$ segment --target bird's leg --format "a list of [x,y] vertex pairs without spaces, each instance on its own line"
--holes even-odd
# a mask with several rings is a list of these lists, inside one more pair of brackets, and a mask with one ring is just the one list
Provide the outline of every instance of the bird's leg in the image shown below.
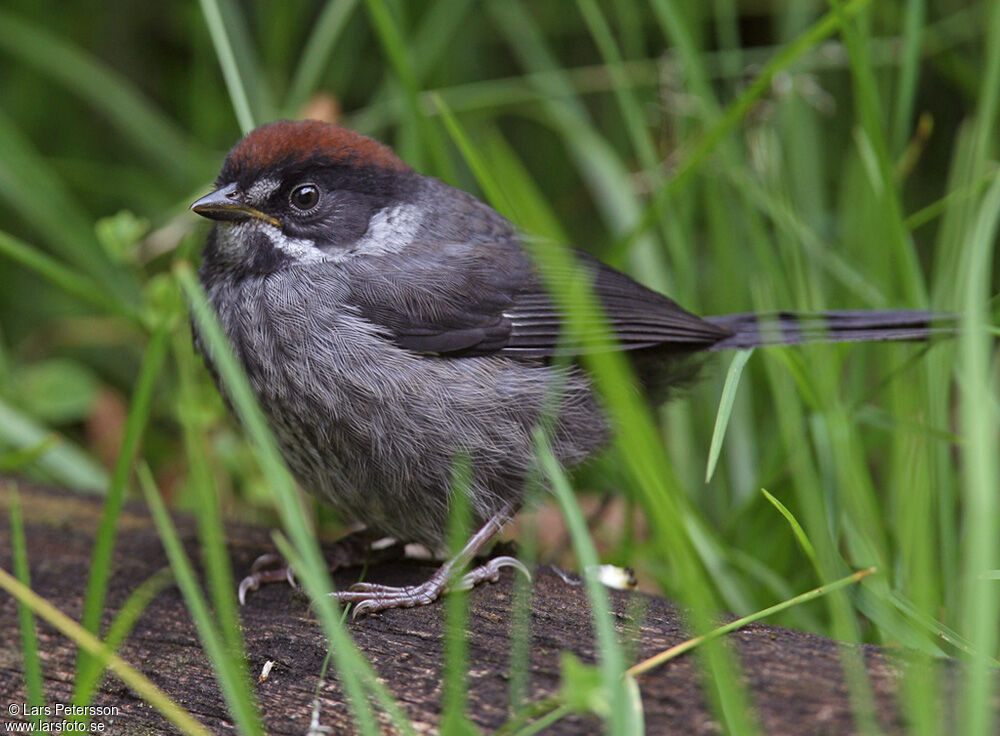
[[459,553],[445,563],[426,581],[420,585],[398,587],[358,582],[348,590],[333,593],[342,604],[351,603],[356,604],[352,614],[369,613],[392,608],[421,606],[433,602],[447,590],[467,590],[484,581],[496,581],[500,570],[505,567],[516,567],[530,578],[530,574],[521,562],[510,556],[498,557],[470,571],[457,580],[451,581],[455,571],[464,568],[490,539],[498,533],[511,517],[515,506],[508,504],[489,519],[468,541]]
[[[405,546],[393,540],[387,545],[374,544],[386,537],[366,528],[362,528],[351,532],[335,542],[329,552],[331,573],[345,567],[358,566],[368,563],[380,563],[405,557]],[[257,558],[253,563],[249,574],[238,585],[238,596],[240,604],[244,604],[248,592],[257,590],[262,584],[285,581],[295,587],[294,569],[279,554],[267,553]]]

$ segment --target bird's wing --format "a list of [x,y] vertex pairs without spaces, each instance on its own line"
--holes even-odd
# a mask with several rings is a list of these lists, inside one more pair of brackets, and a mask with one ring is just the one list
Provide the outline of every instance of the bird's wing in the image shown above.
[[[609,347],[593,341],[599,323],[595,315],[578,318],[572,339],[564,334],[565,319],[539,278],[524,251],[515,243],[479,243],[473,246],[466,244],[441,244],[426,248],[409,247],[405,253],[355,257],[337,265],[346,270],[350,280],[349,304],[368,320],[384,328],[399,346],[421,353],[454,356],[497,354],[528,358],[550,357],[558,352],[576,354]],[[576,260],[591,280],[591,286],[617,342],[615,349],[631,350],[656,346],[681,351],[706,347],[729,335],[729,331],[687,312],[671,300],[579,251]],[[569,272],[555,279],[573,278]]]

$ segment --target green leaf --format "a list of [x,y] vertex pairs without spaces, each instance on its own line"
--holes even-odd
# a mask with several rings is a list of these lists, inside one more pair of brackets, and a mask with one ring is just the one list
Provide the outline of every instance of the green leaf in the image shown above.
[[732,411],[742,371],[753,350],[738,350],[730,364],[721,396],[712,437],[705,477],[706,484],[711,481],[721,449],[724,436]]
[[[56,482],[71,488],[94,493],[104,493],[108,486],[108,473],[84,451],[64,438],[60,438],[58,443],[36,458],[35,465]],[[52,433],[50,429],[37,423],[34,419],[0,398],[0,442],[19,449],[34,448],[48,440]]]
[[7,451],[0,453],[0,473],[16,473],[33,464],[43,455],[55,446],[59,441],[58,435],[53,434],[44,438],[36,444],[25,448]]

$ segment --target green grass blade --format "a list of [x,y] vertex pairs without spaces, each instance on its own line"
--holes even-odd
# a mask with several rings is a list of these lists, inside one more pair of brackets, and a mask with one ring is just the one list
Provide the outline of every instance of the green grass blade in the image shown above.
[[[89,631],[98,635],[103,612],[117,532],[117,526],[125,501],[127,485],[150,413],[153,395],[167,352],[170,323],[165,321],[154,332],[146,349],[126,418],[121,448],[114,469],[95,538],[83,607],[82,626]],[[82,673],[96,667],[97,663],[86,649],[80,649],[77,662],[77,672]]]
[[[961,426],[965,439],[964,516],[966,535],[963,558],[963,578],[966,582],[962,617],[964,633],[979,652],[994,653],[1000,640],[1000,591],[995,581],[982,579],[983,573],[995,565],[1000,545],[997,535],[997,516],[1000,509],[996,493],[1000,477],[997,449],[1000,444],[1000,419],[984,397],[997,394],[994,339],[981,328],[990,322],[986,307],[990,296],[994,253],[1000,215],[1000,180],[998,176],[984,198],[968,244],[967,270],[961,275],[964,286],[962,334],[959,340],[961,400],[960,405]],[[995,671],[977,658],[971,662],[964,680],[961,732],[971,735],[995,731],[997,724],[993,686]]]
[[291,83],[290,89],[284,107],[287,114],[295,114],[315,91],[335,46],[358,4],[358,0],[327,0],[305,45]]
[[627,673],[633,677],[637,677],[713,639],[720,637],[795,606],[811,601],[850,585],[856,584],[866,577],[876,572],[874,567],[854,573],[831,583],[824,585],[762,610],[748,616],[742,617],[715,629],[704,635],[690,639],[644,660],[630,668]]
[[200,0],[201,9],[208,27],[239,126],[244,135],[248,133],[259,124],[255,118],[248,98],[242,72],[237,62],[228,30],[224,22],[222,12],[217,0]]
[[[489,4],[487,8],[513,51],[530,74],[527,78],[536,84],[540,99],[541,116],[534,114],[543,123],[553,128],[568,148],[575,165],[588,186],[594,203],[613,234],[618,235],[631,230],[639,220],[642,207],[629,171],[613,146],[596,128],[586,108],[580,100],[569,76],[560,66],[547,40],[522,3],[512,0],[508,2]],[[664,262],[662,250],[653,238],[644,234],[632,241],[634,246],[628,253],[623,250],[605,253],[605,260],[617,267],[624,267],[627,260],[634,272],[641,273],[643,282],[661,290],[677,294],[670,271]],[[677,263],[684,263],[684,250],[672,247],[671,254]],[[649,223],[663,222],[658,211]],[[681,238],[671,238],[668,244],[677,244]]]
[[243,654],[229,648],[203,596],[194,571],[149,470],[145,465],[138,468],[139,481],[177,582],[199,634],[199,638],[212,664],[216,678],[228,707],[240,733],[250,735],[264,733]]
[[790,526],[797,541],[819,576],[822,577],[822,570],[814,548],[802,526],[791,512],[784,504],[765,489],[761,488],[761,492],[764,496],[778,511],[783,516]]
[[258,51],[254,45],[247,23],[247,14],[243,7],[234,0],[214,0],[217,4],[222,18],[227,40],[232,52],[239,75],[253,118],[258,124],[274,120],[278,114],[273,101],[268,80],[262,72],[258,58]]
[[742,372],[753,350],[738,350],[732,360],[728,369],[717,413],[711,441],[705,476],[706,484],[711,481],[721,449],[732,411]]
[[[455,48],[456,34],[467,27],[469,13],[475,0],[435,0],[418,19],[418,23],[412,35],[410,59],[418,82],[422,82],[447,54]],[[406,120],[410,114],[409,108],[399,104],[402,93],[394,78],[384,78],[376,91],[369,99],[366,106],[352,115],[351,125],[376,136],[392,119],[396,122]],[[419,97],[421,108],[426,114],[432,114],[434,101],[428,98],[435,93],[421,93]]]
[[[445,601],[444,663],[443,668],[441,733],[450,735],[475,734],[476,729],[466,715],[468,704],[468,681],[467,677],[468,661],[467,625],[469,597],[465,590],[449,591]],[[448,531],[449,558],[453,559],[459,554],[470,534],[470,504],[471,462],[467,454],[461,454],[454,459],[451,477]],[[468,565],[455,570],[453,580],[458,580],[468,570]]]
[[173,350],[178,376],[178,413],[183,431],[189,478],[196,501],[199,536],[215,617],[225,645],[229,652],[242,658],[245,648],[237,607],[236,586],[226,547],[217,488],[212,474],[206,449],[209,442],[203,422],[204,413],[195,383],[195,356],[191,336],[185,331],[174,334]]
[[[319,597],[313,599],[336,663],[339,680],[348,688],[347,682],[351,682],[350,687],[356,688],[356,696],[363,699],[364,710],[361,716],[355,715],[359,732],[367,736],[376,736],[381,733],[372,716],[365,692],[370,692],[389,717],[394,728],[408,736],[417,736],[414,728],[384,684],[380,681],[370,664],[359,651],[344,626],[342,612],[328,593],[321,593]],[[275,534],[273,539],[280,553],[295,569],[297,577],[311,596],[314,590],[330,590],[331,586],[328,581],[317,580],[312,572],[302,573],[307,569],[294,547],[281,534]]]
[[113,298],[89,278],[65,266],[53,258],[27,243],[0,230],[0,253],[26,268],[36,273],[65,292],[104,311],[126,317],[134,321],[138,319],[137,313],[130,305]]
[[926,0],[905,0],[904,23],[900,56],[901,61],[897,82],[893,121],[892,143],[894,152],[902,151],[906,146],[910,133],[920,72],[921,56],[926,18]]
[[[168,568],[163,568],[150,576],[133,591],[122,605],[110,624],[103,642],[109,651],[116,652],[124,642],[142,614],[155,597],[174,583],[174,577]],[[80,704],[90,704],[104,671],[102,665],[98,665],[78,671],[74,685],[77,694],[76,698]]]
[[374,30],[403,90],[410,121],[422,144],[420,155],[429,155],[436,175],[449,183],[456,183],[456,176],[444,142],[422,108],[419,95],[420,87],[416,69],[402,32],[393,17],[385,0],[366,0],[366,5]]
[[[677,587],[692,607],[692,624],[696,630],[709,630],[709,611],[713,607],[712,594],[703,582],[703,572],[697,563],[698,556],[684,523],[688,514],[683,493],[663,455],[650,414],[634,390],[635,379],[620,352],[596,351],[585,355],[585,363],[604,399],[612,424],[623,429],[619,440],[629,446],[622,456],[635,483],[651,524],[662,532],[655,538],[662,558],[669,561],[679,582]],[[546,242],[541,245],[528,241],[526,246],[557,303],[567,316],[566,328],[571,335],[579,328],[579,315],[587,315],[588,325],[581,335],[591,334],[593,315],[601,315],[587,279],[583,278],[572,255],[562,244]],[[734,674],[734,667],[725,652],[712,644],[705,650],[713,678],[728,727],[736,733],[753,732],[744,695]],[[502,209],[505,201],[503,191],[453,119],[452,132],[456,143],[493,205]],[[604,346],[612,340],[605,324],[595,342]],[[577,273],[579,277],[573,280],[549,279],[552,273]]]
[[[37,459],[34,465],[55,481],[68,487],[90,493],[106,493],[109,484],[108,473],[84,451],[64,438],[59,437],[59,441]],[[51,430],[39,424],[16,408],[0,399],[0,441],[19,449],[35,448],[46,442],[53,434]]]
[[643,166],[655,180],[659,178],[658,173],[660,162],[651,133],[643,116],[641,107],[622,67],[623,58],[611,30],[596,0],[577,0],[577,6],[602,56],[611,78],[612,88],[633,147]]
[[855,103],[858,113],[860,126],[855,132],[863,162],[870,160],[870,179],[879,212],[877,223],[884,228],[884,247],[889,247],[895,265],[893,271],[909,304],[922,307],[927,304],[927,293],[912,241],[904,224],[901,196],[896,183],[894,163],[890,156],[879,90],[868,54],[868,38],[865,25],[847,17],[846,6],[838,0],[831,0],[833,11],[840,19],[842,34],[849,58]]
[[576,557],[582,569],[592,613],[592,619],[597,646],[602,683],[610,708],[607,723],[608,732],[614,734],[636,733],[629,729],[628,711],[619,706],[629,702],[624,688],[623,676],[625,669],[624,656],[613,624],[606,590],[598,577],[597,572],[600,562],[587,528],[586,522],[563,470],[553,454],[546,437],[541,431],[537,431],[535,437],[539,466],[555,494],[567,524]]
[[[31,720],[40,731],[43,719],[42,714],[45,702],[35,620],[32,610],[26,604],[19,600],[17,604],[19,625],[21,636],[21,648],[23,667],[23,677],[28,704],[36,714]],[[19,582],[26,588],[30,588],[30,576],[25,535],[19,495],[16,485],[9,483],[6,488],[10,504],[9,514],[11,538],[10,542],[14,572]]]
[[180,707],[140,672],[116,655],[96,637],[4,570],[0,568],[0,586],[20,602],[28,606],[33,612],[99,661],[102,666],[108,668],[128,687],[187,736],[212,736],[209,732],[186,711]]

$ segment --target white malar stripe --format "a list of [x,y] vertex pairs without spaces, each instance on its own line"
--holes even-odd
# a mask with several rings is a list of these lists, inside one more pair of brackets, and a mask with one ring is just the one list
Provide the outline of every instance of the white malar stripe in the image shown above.
[[245,244],[250,233],[255,230],[265,235],[273,246],[299,263],[312,263],[331,260],[327,255],[317,248],[311,240],[290,238],[277,227],[258,219],[251,219],[234,223],[220,222],[218,226],[218,247],[236,262],[246,257]]
[[299,263],[312,263],[331,260],[328,255],[315,246],[315,241],[288,237],[281,229],[267,223],[257,221],[261,230],[271,241],[273,246]]
[[351,251],[362,254],[382,254],[399,252],[412,242],[420,228],[423,218],[423,213],[420,207],[408,204],[402,204],[381,209],[371,217],[367,231],[356,243]]

